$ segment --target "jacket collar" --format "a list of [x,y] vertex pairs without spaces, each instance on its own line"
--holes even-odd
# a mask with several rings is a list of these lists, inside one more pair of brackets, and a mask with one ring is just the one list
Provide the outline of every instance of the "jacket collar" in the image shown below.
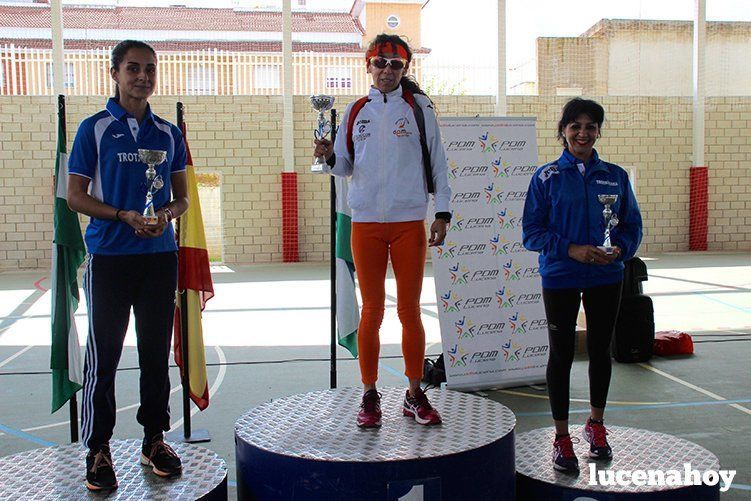
[[[400,97],[402,96],[402,88],[400,84],[393,90],[385,94],[387,100],[390,99]],[[371,86],[369,92],[368,96],[371,100],[378,99],[382,99],[383,94],[380,90],[373,86]]]
[[[565,148],[557,162],[559,169],[575,168],[581,161],[575,157]],[[601,161],[597,152],[594,148],[592,156],[585,166],[587,172],[594,170],[607,170],[605,163]]]
[[[112,97],[108,99],[106,106],[107,111],[117,120],[120,121],[126,116],[130,118],[133,118],[120,104],[116,98]],[[144,119],[154,121],[154,116],[152,112],[149,104],[147,104],[146,113]]]

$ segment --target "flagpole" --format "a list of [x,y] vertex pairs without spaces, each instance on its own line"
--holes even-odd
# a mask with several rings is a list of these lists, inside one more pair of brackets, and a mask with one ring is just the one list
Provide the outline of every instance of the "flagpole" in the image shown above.
[[[188,337],[187,334],[187,299],[185,291],[178,291],[181,317],[180,322],[181,349],[182,361],[183,408],[184,420],[183,428],[184,430],[184,439],[187,441],[191,434],[190,398],[189,391],[190,390]],[[177,102],[176,107],[178,128],[183,132],[184,120],[184,108],[182,102]],[[177,223],[177,233],[180,235],[181,225],[179,217]]]
[[[184,442],[189,443],[207,442],[211,440],[208,430],[197,430],[193,433],[191,422],[190,405],[190,378],[188,333],[187,290],[178,290],[178,298],[180,313],[180,349],[182,361],[181,380],[182,385],[183,415],[183,432],[182,437],[178,437],[178,433],[171,433],[167,436],[172,439],[179,439]],[[182,102],[177,102],[176,106],[177,122],[178,127],[184,134],[184,106]],[[181,220],[179,217],[176,222],[178,242],[181,229]]]
[[[72,444],[79,441],[78,416],[77,400],[76,393],[74,393],[69,400],[70,439]],[[63,137],[67,137],[65,96],[62,94],[58,94],[58,109],[60,126]],[[58,182],[66,182],[68,180],[58,179]]]
[[[336,226],[337,222],[336,203],[336,186],[334,176],[330,176],[330,228],[331,232],[330,243],[330,291],[331,295],[330,322],[331,336],[330,359],[330,388],[335,389],[337,385],[336,350],[337,343],[336,326],[337,305],[336,296]],[[335,109],[331,109],[331,141],[335,141],[337,132],[336,121],[337,114]]]

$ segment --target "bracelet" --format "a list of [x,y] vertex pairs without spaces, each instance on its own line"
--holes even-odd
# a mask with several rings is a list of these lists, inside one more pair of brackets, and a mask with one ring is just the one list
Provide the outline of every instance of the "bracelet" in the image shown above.
[[118,209],[116,212],[116,220],[121,221],[123,221],[120,218],[119,214],[123,211],[122,209]]
[[168,207],[164,207],[163,210],[165,213],[167,217],[167,222],[171,222],[174,217],[173,213],[172,212]]

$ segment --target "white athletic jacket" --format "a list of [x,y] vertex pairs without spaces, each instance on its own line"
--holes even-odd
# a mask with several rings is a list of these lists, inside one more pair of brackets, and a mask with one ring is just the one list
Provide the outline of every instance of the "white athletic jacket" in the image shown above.
[[[374,87],[370,89],[369,100],[359,112],[353,125],[352,132],[355,154],[354,166],[347,148],[346,134],[348,119],[353,103],[348,106],[341,118],[339,130],[334,147],[336,161],[333,168],[326,167],[331,174],[339,176],[351,176],[347,201],[352,211],[352,221],[357,222],[399,222],[423,220],[427,217],[428,196],[418,129],[412,108],[402,97],[402,89],[401,85],[386,95]],[[435,212],[449,212],[450,189],[448,185],[446,157],[433,107],[425,96],[415,93],[415,104],[421,106],[424,113],[426,142],[430,153],[435,191]]]

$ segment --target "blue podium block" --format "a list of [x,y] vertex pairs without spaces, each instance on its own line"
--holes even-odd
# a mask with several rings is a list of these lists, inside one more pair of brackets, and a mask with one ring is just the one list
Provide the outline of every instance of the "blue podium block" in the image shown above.
[[345,388],[291,396],[260,405],[242,416],[235,425],[236,457],[239,499],[270,500],[320,500],[477,499],[490,500],[515,499],[514,435],[515,417],[509,409],[491,400],[448,390],[429,392],[431,403],[440,411],[444,422],[436,426],[423,426],[402,415],[403,389],[382,389],[383,426],[379,429],[361,429],[356,426],[355,419],[362,393],[361,389]]
[[[542,428],[519,434],[517,438],[517,492],[520,499],[532,501],[565,501],[577,499],[591,501],[666,501],[695,500],[710,501],[719,500],[719,485],[666,485],[637,485],[632,480],[634,471],[646,472],[646,482],[653,481],[660,483],[659,472],[678,472],[685,478],[686,463],[690,465],[692,471],[703,472],[720,470],[719,459],[705,448],[683,439],[669,435],[641,429],[614,426],[608,428],[608,440],[613,450],[613,459],[609,461],[593,460],[588,457],[589,445],[581,436],[581,426],[572,426],[570,432],[572,437],[580,437],[579,443],[573,446],[579,459],[580,473],[575,475],[558,472],[552,466],[552,445],[555,434],[554,428]],[[621,485],[617,482],[616,472],[623,472],[621,478],[629,481]]]

